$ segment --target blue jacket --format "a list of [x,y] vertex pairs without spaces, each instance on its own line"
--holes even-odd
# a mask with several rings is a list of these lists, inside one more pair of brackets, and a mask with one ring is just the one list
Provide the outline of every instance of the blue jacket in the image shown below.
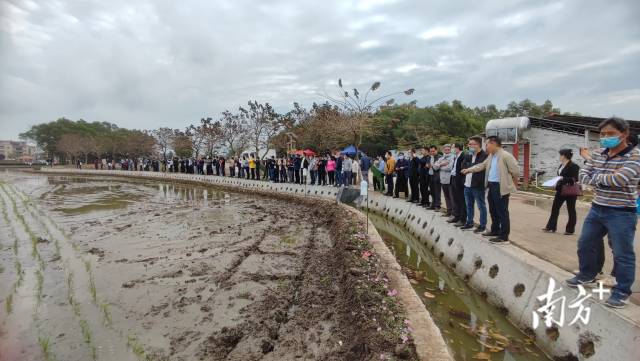
[[366,172],[370,169],[371,165],[371,161],[370,160],[367,156],[363,154],[360,160],[360,163],[361,171]]

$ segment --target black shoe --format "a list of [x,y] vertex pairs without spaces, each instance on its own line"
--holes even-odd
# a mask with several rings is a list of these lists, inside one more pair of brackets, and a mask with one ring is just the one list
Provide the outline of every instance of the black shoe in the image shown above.
[[441,209],[441,207],[437,206],[433,209],[436,211],[440,211]]
[[451,217],[451,215],[446,213],[441,214],[441,217],[447,217],[447,218]]
[[406,202],[411,203],[415,201],[408,199],[410,200],[406,200]]
[[493,244],[504,245],[509,243],[509,241],[508,239],[504,239],[500,237],[495,237],[488,240]]
[[473,232],[476,233],[476,234],[485,232],[485,227],[478,227],[474,229]]
[[399,196],[395,196],[394,194],[393,198],[399,198]]
[[550,229],[549,229],[545,227],[545,228],[542,229],[543,232],[550,233],[554,233],[557,231]]
[[564,232],[564,235],[574,235],[574,232]]
[[495,237],[500,236],[498,235],[500,234],[496,233],[490,231],[489,231],[482,233],[482,236],[487,237]]
[[437,209],[433,206],[430,206],[426,208],[429,210],[433,210]]
[[447,219],[447,221],[445,222],[450,223],[457,223],[459,220],[458,219],[454,217],[455,218],[451,218]]
[[458,222],[454,224],[454,226],[460,228],[466,225],[467,224],[462,221],[458,221]]
[[460,229],[465,230],[471,229],[475,226],[472,224],[466,224],[462,226],[461,225]]

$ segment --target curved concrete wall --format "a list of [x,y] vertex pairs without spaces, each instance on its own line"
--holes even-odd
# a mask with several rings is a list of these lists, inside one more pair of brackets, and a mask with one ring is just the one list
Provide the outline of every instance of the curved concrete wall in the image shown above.
[[[438,361],[452,361],[451,353],[438,328],[433,321],[429,313],[402,271],[400,266],[382,240],[374,226],[370,223],[369,232],[369,240],[372,245],[389,277],[390,285],[398,291],[398,296],[407,313],[407,317],[411,323],[413,331],[414,342],[418,356],[421,360]],[[274,193],[305,197],[315,198],[327,201],[336,201],[340,189],[335,187],[302,185],[286,183],[274,183],[236,178],[176,173],[148,172],[143,171],[93,170],[84,170],[57,168],[42,168],[43,173],[78,175],[121,176],[125,177],[186,182],[191,182],[201,184],[207,184],[231,188],[236,191],[248,190],[265,194]],[[364,214],[350,207],[344,207],[365,222],[366,220]]]
[[[587,352],[592,342],[595,352],[589,360],[637,360],[640,344],[640,307],[630,304],[626,309],[613,310],[605,306],[593,296],[582,303],[586,307],[591,307],[590,322],[584,326],[580,321],[568,327],[575,314],[576,309],[569,309],[568,305],[578,296],[578,291],[563,285],[564,280],[570,278],[571,274],[548,262],[541,259],[514,245],[493,245],[485,238],[468,231],[463,231],[449,224],[442,215],[399,199],[373,194],[366,202],[369,209],[403,226],[412,234],[420,239],[421,243],[468,282],[474,289],[487,295],[489,301],[508,312],[508,318],[517,326],[526,331],[535,333],[536,344],[547,353],[554,356],[574,355],[579,359],[587,359]],[[548,330],[542,321],[535,331],[531,329],[533,322],[533,311],[544,304],[537,297],[545,294],[551,277],[557,281],[555,289],[562,287],[562,291],[554,295],[554,299],[566,297],[565,326]]]

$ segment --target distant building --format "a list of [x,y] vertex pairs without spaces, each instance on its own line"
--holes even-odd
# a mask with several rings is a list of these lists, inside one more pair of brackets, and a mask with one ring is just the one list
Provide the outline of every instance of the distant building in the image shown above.
[[[529,179],[534,179],[539,174],[539,182],[556,176],[556,171],[559,165],[558,150],[565,148],[572,149],[574,153],[574,159],[580,159],[579,148],[585,146],[593,149],[599,147],[599,133],[597,125],[606,118],[551,114],[544,117],[520,117],[496,119],[491,120],[486,124],[485,136],[497,135],[501,138],[504,148],[516,156],[521,167],[524,182],[528,183]],[[626,120],[630,123],[632,137],[637,137],[640,133],[640,121]]]
[[0,140],[0,160],[16,160],[25,162],[29,162],[33,161],[36,156],[37,150],[36,146],[30,145],[25,141]]

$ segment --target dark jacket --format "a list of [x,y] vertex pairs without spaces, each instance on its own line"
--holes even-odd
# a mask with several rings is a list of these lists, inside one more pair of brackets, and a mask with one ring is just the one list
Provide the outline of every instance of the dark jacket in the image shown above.
[[[439,177],[439,170],[426,168],[425,167],[427,175],[440,178]],[[433,164],[431,164],[431,155],[427,155],[429,156],[426,156],[425,165],[427,166],[433,167]],[[436,163],[440,158],[440,154],[436,154],[434,157],[434,159],[433,163]],[[428,171],[433,170],[433,175],[430,175]]]
[[571,161],[569,161],[559,174],[562,178],[556,184],[555,190],[560,191],[563,185],[568,184],[574,184],[578,179],[580,168],[579,166]]
[[[466,154],[462,163],[462,169],[466,169],[481,163],[487,158],[487,153],[482,149],[476,156],[475,162],[472,161],[473,158],[471,154]],[[485,170],[480,172],[474,173],[472,175],[471,187],[474,188],[478,187],[483,189],[485,186]],[[463,185],[466,179],[466,174],[462,178]]]
[[402,174],[406,177],[408,176],[409,172],[409,163],[406,159],[402,158],[404,159],[397,159],[395,167],[395,171],[398,176]]
[[419,173],[420,166],[420,162],[418,158],[414,157],[409,160],[409,165],[408,176],[411,178],[417,178]]

